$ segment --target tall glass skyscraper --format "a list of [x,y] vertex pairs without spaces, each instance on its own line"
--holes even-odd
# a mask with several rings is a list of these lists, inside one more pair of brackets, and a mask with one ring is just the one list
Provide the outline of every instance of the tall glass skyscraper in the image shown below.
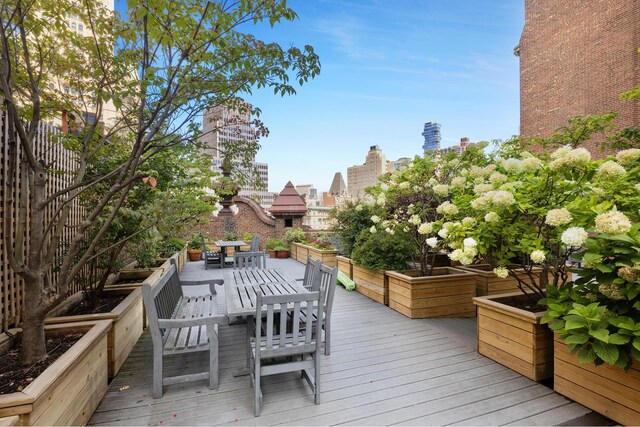
[[422,147],[425,152],[430,151],[435,151],[440,149],[441,137],[441,125],[438,123],[432,122],[428,122],[424,124],[424,129],[422,135],[424,138],[424,143]]

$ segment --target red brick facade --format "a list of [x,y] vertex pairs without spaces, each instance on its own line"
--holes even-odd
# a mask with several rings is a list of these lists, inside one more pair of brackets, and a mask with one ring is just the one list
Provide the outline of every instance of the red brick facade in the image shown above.
[[293,227],[302,228],[302,217],[278,216],[273,218],[264,213],[263,209],[256,203],[250,199],[237,196],[233,199],[239,210],[237,215],[223,217],[223,216],[209,218],[207,223],[198,225],[195,231],[203,234],[208,242],[212,242],[224,238],[225,232],[233,232],[237,234],[238,238],[242,238],[244,233],[256,234],[260,236],[260,243],[261,249],[264,249],[266,239],[273,238],[281,239],[286,231],[290,227],[286,227],[286,219],[290,219]]
[[519,47],[521,88],[521,114],[520,131],[523,136],[548,136],[558,127],[566,124],[567,119],[578,115],[597,114],[613,111],[619,114],[617,121],[619,127],[640,126],[640,107],[638,103],[618,99],[621,93],[640,85],[640,0],[525,0],[525,23]]

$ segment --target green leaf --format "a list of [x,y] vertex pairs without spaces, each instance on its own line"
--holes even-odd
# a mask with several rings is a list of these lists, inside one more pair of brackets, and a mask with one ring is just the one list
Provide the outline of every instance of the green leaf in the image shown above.
[[595,268],[603,273],[610,273],[614,271],[616,269],[613,267],[605,264],[599,263],[600,264],[596,264]]
[[574,315],[570,315],[565,318],[565,329],[570,330],[583,328],[587,326],[586,321],[583,317],[578,316]]
[[635,338],[633,342],[633,346],[636,350],[640,351],[640,338]]
[[609,335],[609,337],[608,341],[610,344],[617,345],[622,345],[626,344],[630,341],[630,337],[616,333]]
[[580,363],[584,364],[593,362],[597,357],[596,353],[591,349],[589,349],[583,348],[578,351],[577,356],[578,359]]
[[590,335],[600,341],[607,343],[609,342],[609,332],[607,329],[603,328],[599,328],[599,329],[590,330],[589,333]]
[[599,357],[606,362],[610,364],[615,364],[618,359],[619,355],[619,350],[617,346],[609,344],[598,342],[600,341],[595,341],[592,346],[595,353]]
[[566,344],[585,344],[590,338],[589,334],[585,333],[579,333],[581,334],[576,334],[568,335],[564,340]]

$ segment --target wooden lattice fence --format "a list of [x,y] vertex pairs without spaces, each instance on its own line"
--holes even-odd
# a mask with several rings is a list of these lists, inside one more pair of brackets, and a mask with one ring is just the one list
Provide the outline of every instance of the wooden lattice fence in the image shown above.
[[[16,233],[18,217],[17,206],[9,206],[5,210],[5,199],[8,195],[13,194],[13,200],[17,201],[22,193],[28,190],[28,184],[22,176],[20,168],[20,158],[22,154],[19,142],[15,154],[17,167],[13,179],[13,184],[10,189],[8,180],[10,155],[8,126],[5,114],[0,114],[0,123],[2,147],[0,154],[0,198],[3,202],[0,206],[0,317],[2,321],[0,325],[0,333],[17,324],[21,321],[21,314],[24,303],[24,285],[22,280],[10,267],[8,259],[8,252],[15,249],[5,247],[5,233],[11,234],[13,242]],[[38,159],[58,171],[72,171],[74,167],[74,159],[72,154],[63,147],[56,137],[60,131],[52,125],[41,124],[36,141],[35,153]],[[61,173],[50,174],[47,186],[47,195],[52,194],[65,186],[70,178],[69,174]],[[67,224],[77,224],[81,218],[82,210],[78,203],[74,203]],[[72,229],[67,226],[63,232],[62,243],[56,252],[56,257],[62,256],[64,244],[70,237]],[[52,203],[47,212],[47,216],[50,220],[58,205]],[[10,226],[5,226],[5,219],[8,215],[12,218]],[[73,285],[73,291],[79,290],[80,285]],[[52,272],[52,280],[56,281],[56,273]],[[28,219],[25,226],[28,236]],[[28,249],[25,244],[25,254]]]

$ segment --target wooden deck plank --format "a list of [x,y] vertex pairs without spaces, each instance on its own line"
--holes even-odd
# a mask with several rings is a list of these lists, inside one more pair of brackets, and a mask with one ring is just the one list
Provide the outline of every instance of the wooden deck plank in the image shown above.
[[[359,294],[337,287],[332,317],[332,354],[321,358],[322,403],[315,406],[310,388],[294,373],[263,378],[264,403],[261,417],[255,418],[253,412],[253,394],[248,377],[233,377],[234,370],[244,364],[244,324],[219,328],[220,386],[218,390],[209,390],[205,381],[167,386],[161,399],[151,399],[151,343],[148,334],[144,334],[110,386],[106,395],[90,421],[91,425],[265,425],[285,423],[298,425],[351,424],[428,424],[439,423],[488,424],[557,424],[583,416],[588,410],[557,395],[550,390],[478,354],[475,350],[475,319],[409,319],[394,311]],[[185,373],[208,365],[206,354],[191,354],[173,358],[165,365],[166,373]],[[205,270],[201,263],[188,263],[183,274],[186,280],[221,278],[225,269]],[[268,268],[281,268],[294,277],[303,277],[304,266],[294,261],[268,259]],[[225,308],[223,287],[217,287],[216,299],[220,310]]]

